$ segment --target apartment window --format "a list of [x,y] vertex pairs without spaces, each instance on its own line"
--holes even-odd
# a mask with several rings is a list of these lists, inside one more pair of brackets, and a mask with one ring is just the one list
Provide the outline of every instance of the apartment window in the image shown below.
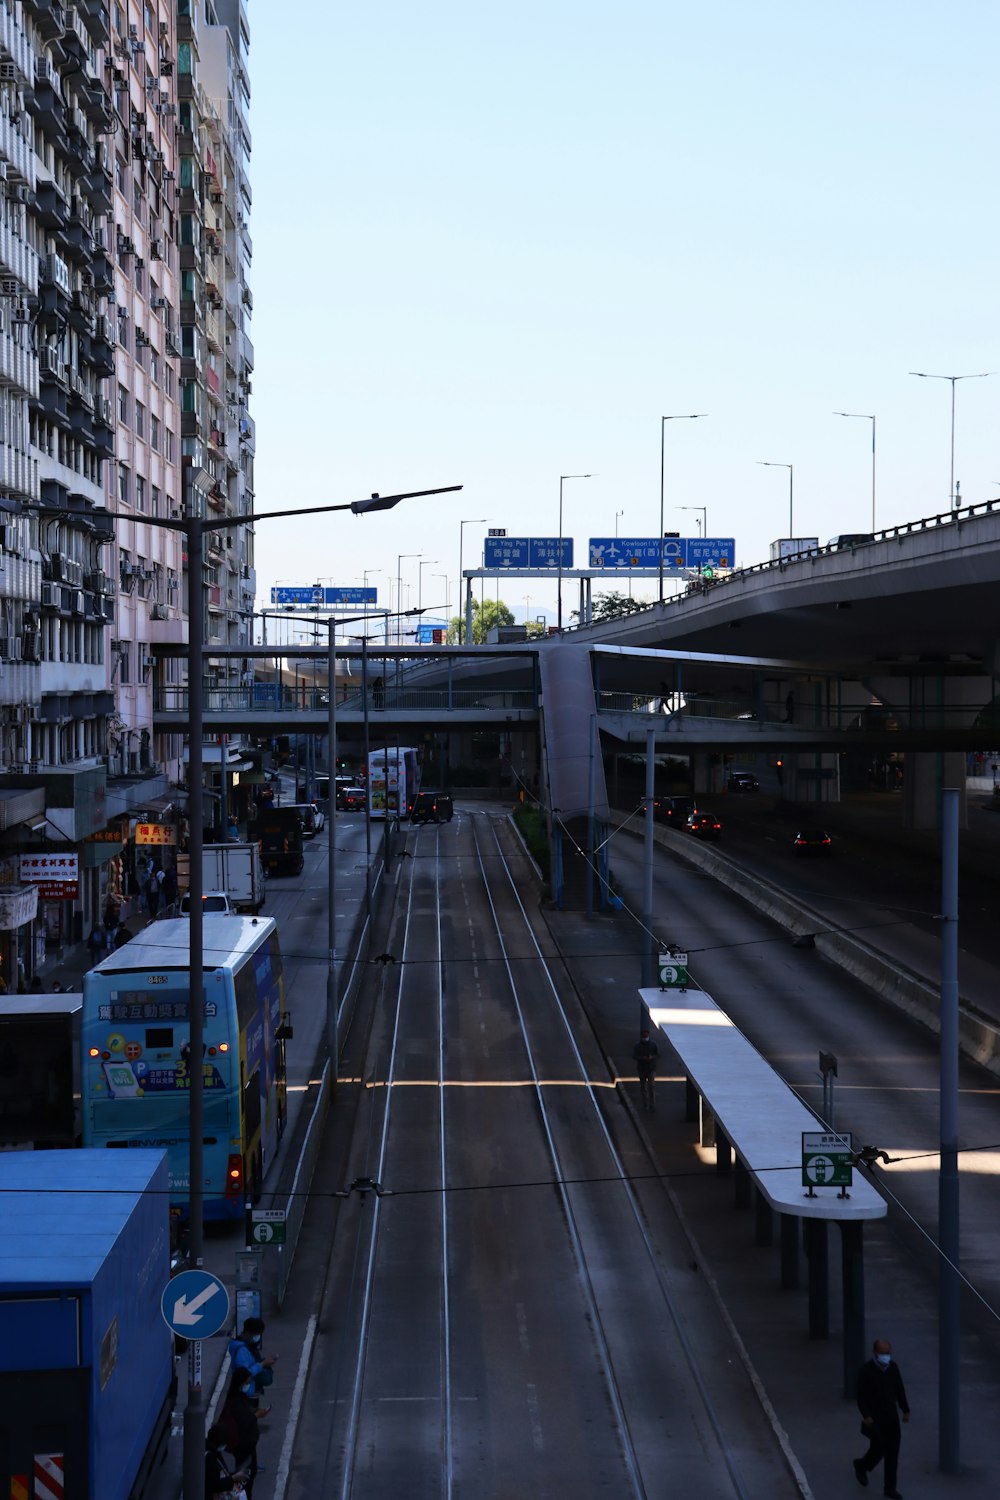
[[126,387],[119,385],[118,390],[118,402],[119,418],[122,423],[128,423],[129,415],[129,394]]
[[139,511],[146,512],[146,479],[141,475],[136,475],[135,484],[135,491],[136,507]]
[[119,499],[122,504],[128,505],[130,502],[130,471],[127,465],[120,463],[118,467],[118,487]]
[[134,266],[133,278],[136,289],[142,293],[144,284],[144,275],[142,259],[136,256]]
[[155,32],[155,19],[154,10],[150,0],[144,0],[143,12],[146,30],[151,33]]
[[116,0],[113,6],[113,23],[116,33],[120,36],[124,36],[125,32],[125,22],[122,5]]
[[123,195],[126,190],[126,165],[125,161],[121,156],[116,154],[115,167],[115,176],[116,186]]
[[151,513],[154,517],[158,517],[162,516],[162,496],[159,487],[155,486],[151,486],[151,502],[152,506]]
[[159,451],[160,445],[160,420],[156,414],[151,414],[150,419],[150,442],[151,446],[154,451]]
[[146,346],[144,342],[138,335],[140,331],[137,328],[137,335],[135,344],[134,357],[137,366],[144,369],[146,361],[145,356],[145,352]]
[[154,347],[150,347],[150,365],[149,372],[151,381],[155,384],[159,384],[159,353]]
[[173,463],[175,458],[175,436],[173,431],[169,428],[165,428],[164,439],[164,456],[168,462]]
[[175,373],[173,367],[168,363],[165,368],[164,388],[167,396],[172,399],[175,395],[176,383]]
[[144,405],[136,400],[135,407],[135,432],[137,437],[141,438],[145,438],[145,422],[146,410]]

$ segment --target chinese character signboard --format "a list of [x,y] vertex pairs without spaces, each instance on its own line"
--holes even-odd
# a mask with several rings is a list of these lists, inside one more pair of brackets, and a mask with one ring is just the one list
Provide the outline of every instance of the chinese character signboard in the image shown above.
[[149,823],[137,823],[135,841],[137,845],[174,846],[177,841],[177,832],[175,827],[169,824]]
[[23,883],[39,885],[39,896],[44,899],[74,899],[78,895],[79,859],[76,853],[57,854],[53,853],[25,853],[20,856],[20,876]]
[[[662,542],[664,571],[669,571],[682,568],[700,570],[706,567],[730,569],[734,566],[735,543],[733,538],[693,538],[665,537]],[[620,538],[591,538],[588,543],[590,567],[619,570],[659,568],[659,539],[655,537],[639,538],[624,537]]]
[[[559,568],[560,538],[488,537],[484,544],[484,567],[488,569]],[[564,536],[562,540],[562,568],[567,569],[573,567],[573,540]]]

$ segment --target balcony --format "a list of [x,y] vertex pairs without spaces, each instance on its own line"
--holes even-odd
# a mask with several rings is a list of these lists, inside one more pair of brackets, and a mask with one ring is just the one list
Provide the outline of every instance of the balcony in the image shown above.
[[38,181],[35,193],[35,215],[39,224],[46,229],[53,231],[63,230],[69,215],[69,203],[67,197],[55,181]]

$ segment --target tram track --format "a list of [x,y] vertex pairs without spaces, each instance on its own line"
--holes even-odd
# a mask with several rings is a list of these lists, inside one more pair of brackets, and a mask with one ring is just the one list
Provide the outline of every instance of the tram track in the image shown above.
[[338,1249],[323,1316],[337,1351],[333,1369],[316,1369],[311,1394],[326,1417],[323,1463],[302,1469],[308,1492],[380,1498],[404,1490],[409,1497],[521,1493],[649,1498],[679,1484],[725,1500],[797,1492],[744,1392],[710,1390],[703,1359],[728,1361],[722,1324],[706,1329],[699,1291],[692,1296],[683,1235],[667,1224],[663,1195],[634,1186],[633,1176],[655,1173],[639,1134],[618,1104],[615,1081],[586,1019],[557,943],[545,954],[492,817],[474,815],[447,828],[415,831],[399,875],[389,948],[398,960],[380,975],[352,1170],[379,1186],[338,1212]]

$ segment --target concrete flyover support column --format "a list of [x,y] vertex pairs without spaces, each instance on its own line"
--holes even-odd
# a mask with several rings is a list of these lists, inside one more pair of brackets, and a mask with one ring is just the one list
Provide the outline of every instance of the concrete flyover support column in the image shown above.
[[843,1393],[846,1399],[853,1396],[858,1371],[863,1363],[866,1351],[863,1240],[863,1221],[839,1221],[841,1235],[844,1333],[843,1331]]
[[959,818],[960,827],[967,828],[966,779],[965,756],[963,752],[934,753],[930,752],[906,753],[904,771],[903,794],[903,827],[919,829],[940,827],[941,792],[945,786],[958,788],[960,793]]
[[795,1216],[783,1213],[780,1217],[781,1279],[781,1289],[795,1289],[799,1283],[799,1222]]
[[804,1221],[808,1267],[808,1309],[809,1337],[813,1339],[827,1338],[829,1334],[829,1298],[827,1221],[820,1219],[809,1218]]
[[785,754],[782,758],[784,762],[783,789],[785,797],[789,800],[802,803],[831,803],[840,801],[840,763],[838,754],[804,750]]

